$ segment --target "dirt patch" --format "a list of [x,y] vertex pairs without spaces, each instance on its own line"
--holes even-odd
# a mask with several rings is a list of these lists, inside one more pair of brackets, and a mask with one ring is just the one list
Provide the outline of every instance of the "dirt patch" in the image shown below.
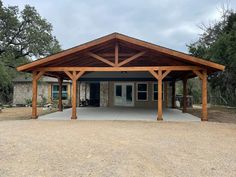
[[[17,107],[13,108],[8,108],[2,109],[2,112],[0,114],[0,121],[3,120],[17,120],[30,119],[31,117],[32,108],[30,107]],[[57,109],[49,110],[43,110],[43,108],[38,108],[38,115],[42,115],[47,114],[53,112],[57,111],[55,110]]]
[[66,176],[92,176],[111,177],[131,176],[150,177],[179,176],[183,177],[196,176],[202,176],[214,177],[219,176],[236,177],[236,124],[223,124],[208,122],[186,123],[162,122],[106,121],[56,121],[23,120],[19,121],[0,121],[0,177],[31,176],[37,177],[42,176],[48,177],[55,176],[59,177]]
[[[208,118],[210,122],[215,122],[228,123],[232,123],[236,124],[236,109],[232,108],[220,107],[210,107],[212,108],[208,108]],[[189,113],[195,116],[200,117],[201,117],[202,111],[201,109],[188,109],[188,113]]]

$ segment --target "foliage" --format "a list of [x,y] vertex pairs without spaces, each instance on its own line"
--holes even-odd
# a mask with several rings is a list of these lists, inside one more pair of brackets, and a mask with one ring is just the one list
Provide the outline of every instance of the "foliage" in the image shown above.
[[43,18],[38,13],[35,8],[28,5],[27,4],[21,12],[17,6],[4,7],[2,1],[0,0],[0,73],[1,71],[0,80],[0,90],[2,94],[3,100],[7,101],[7,102],[11,100],[12,90],[12,79],[18,75],[19,75],[15,68],[20,65],[29,62],[33,59],[44,57],[52,54],[57,52],[61,50],[59,43],[56,38],[52,34],[52,25]]
[[227,10],[223,12],[221,20],[213,25],[209,26],[204,29],[204,33],[200,36],[199,40],[193,43],[188,46],[190,53],[195,56],[199,57],[222,64],[226,66],[225,71],[216,73],[210,76],[208,79],[210,83],[211,91],[213,96],[219,96],[225,98],[225,99],[229,105],[236,105],[236,13],[232,10]]
[[27,106],[31,106],[32,104],[32,99],[30,98],[26,99],[25,98],[25,102]]

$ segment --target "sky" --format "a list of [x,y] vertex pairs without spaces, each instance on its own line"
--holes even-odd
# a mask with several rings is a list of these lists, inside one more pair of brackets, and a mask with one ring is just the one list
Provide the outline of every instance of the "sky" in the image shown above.
[[4,6],[13,5],[17,5],[22,10],[26,4],[34,6],[41,16],[53,25],[53,33],[59,41],[63,49],[67,49],[72,47],[94,39],[114,32],[118,32],[127,35],[159,45],[187,53],[187,49],[186,44],[196,41],[202,32],[199,27],[202,23],[207,24],[212,23],[220,19],[221,13],[221,8],[223,4],[230,4],[231,9],[236,9],[236,0],[3,0]]

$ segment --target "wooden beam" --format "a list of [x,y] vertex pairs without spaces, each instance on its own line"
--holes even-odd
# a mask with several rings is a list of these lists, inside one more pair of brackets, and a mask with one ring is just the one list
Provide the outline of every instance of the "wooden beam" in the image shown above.
[[63,111],[62,100],[62,87],[63,79],[59,77],[58,80],[59,89],[58,96],[58,111]]
[[162,75],[162,81],[171,71],[172,70],[169,70],[165,71]]
[[204,70],[202,74],[203,75],[202,80],[202,116],[201,120],[204,121],[208,121],[207,105],[207,71]]
[[149,70],[150,73],[158,80],[159,79],[159,75],[153,70]]
[[163,113],[162,110],[162,71],[160,70],[158,70],[158,76],[159,74],[158,83],[158,115],[157,120],[163,120],[162,113]]
[[39,71],[39,74],[38,72],[35,78],[37,81],[39,80],[41,76],[46,72],[44,71]]
[[141,52],[139,53],[138,53],[130,57],[123,61],[118,64],[119,67],[124,65],[142,56],[147,52]]
[[187,80],[185,77],[183,80],[183,105],[182,112],[185,113],[187,112]]
[[202,81],[203,77],[203,74],[198,70],[193,70],[193,73],[197,75],[195,76],[198,76]]
[[86,71],[81,71],[75,75],[75,79],[78,80],[85,72]]
[[106,72],[115,71],[142,71],[159,70],[163,70],[168,71],[166,70],[177,71],[186,71],[199,70],[203,68],[196,66],[152,66],[154,67],[147,66],[137,67],[139,66],[135,67],[44,67],[36,68],[35,71],[92,71],[102,71]]
[[117,68],[119,61],[119,46],[117,42],[116,41],[115,48],[115,65]]
[[98,55],[91,52],[89,52],[88,55],[98,60],[111,66],[115,66],[115,64],[108,60]]
[[73,74],[72,75],[70,71],[64,71],[71,80],[73,80],[74,77]]

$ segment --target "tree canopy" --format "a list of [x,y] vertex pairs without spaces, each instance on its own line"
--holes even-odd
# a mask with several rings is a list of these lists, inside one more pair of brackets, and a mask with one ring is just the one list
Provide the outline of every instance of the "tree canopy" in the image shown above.
[[209,78],[211,89],[211,93],[214,97],[218,97],[226,100],[229,105],[236,105],[236,13],[232,10],[226,10],[223,14],[221,20],[207,27],[205,27],[204,32],[197,41],[193,43],[188,46],[189,51],[192,55],[216,62],[222,64],[226,66],[225,71],[223,72],[216,73]]
[[0,81],[0,98],[6,101],[10,101],[12,97],[8,94],[12,92],[12,79],[18,74],[15,69],[18,65],[27,63],[34,59],[47,56],[55,53],[61,50],[59,43],[55,36],[53,36],[52,31],[52,25],[45,19],[41,17],[34,7],[27,5],[25,5],[24,9],[20,11],[18,6],[11,6],[5,7],[1,0],[0,1],[0,74],[1,72]]

